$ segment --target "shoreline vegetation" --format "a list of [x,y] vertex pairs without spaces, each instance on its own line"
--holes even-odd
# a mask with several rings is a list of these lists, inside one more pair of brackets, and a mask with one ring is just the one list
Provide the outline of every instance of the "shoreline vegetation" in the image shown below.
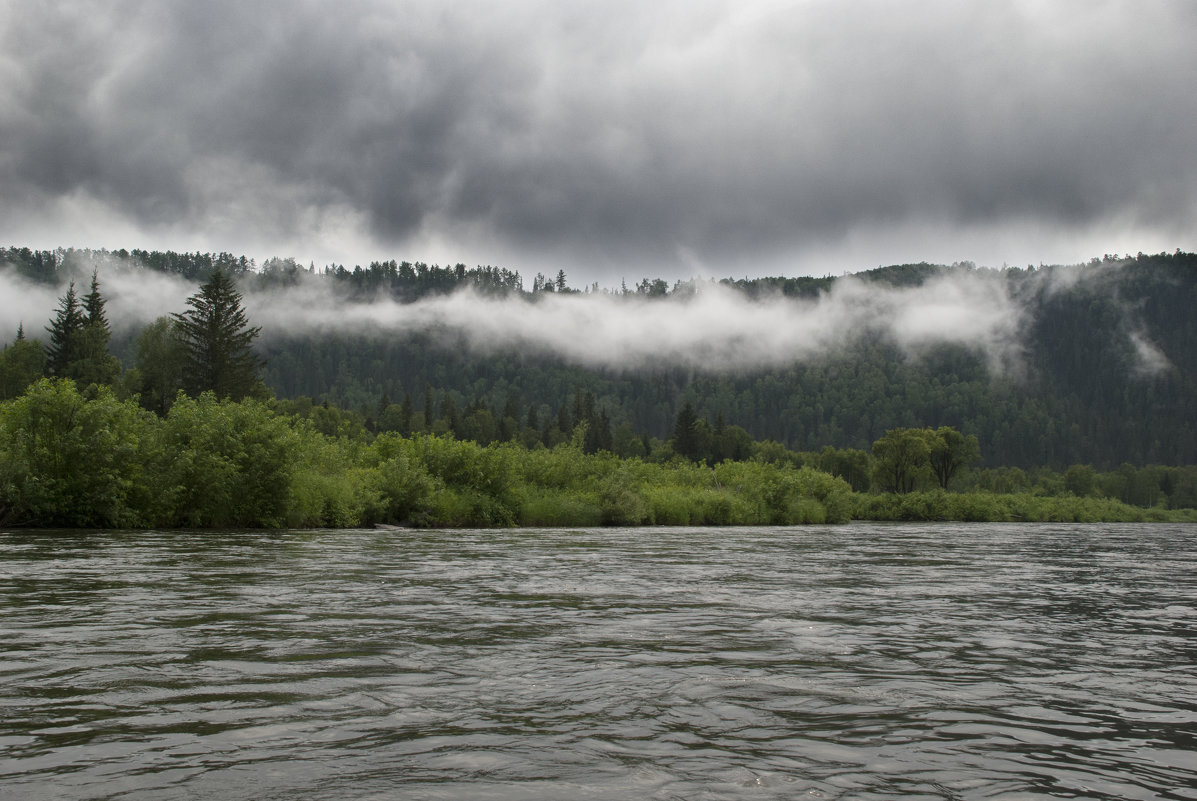
[[[472,401],[445,386],[452,372],[432,350],[418,355],[435,366],[436,383],[425,381],[422,408],[406,389],[397,404],[381,389],[375,406],[345,407],[290,392],[277,399],[260,377],[265,365],[234,277],[250,270],[243,258],[228,271],[216,264],[183,311],[155,319],[136,338],[136,359],[128,369],[110,352],[111,330],[95,266],[84,294],[70,280],[42,341],[26,337],[23,323],[0,355],[0,526],[47,528],[244,528],[712,526],[790,525],[877,521],[1197,522],[1197,465],[1188,465],[1191,420],[1175,413],[1192,397],[1191,371],[1186,349],[1159,350],[1134,329],[1115,362],[1139,377],[1133,382],[1097,381],[1095,398],[1133,389],[1154,425],[1108,438],[1112,426],[1097,426],[1110,454],[1139,454],[1139,466],[1109,458],[1082,465],[1076,449],[1006,460],[1011,448],[1067,429],[1072,442],[1090,441],[1083,430],[1028,399],[1024,415],[996,427],[911,402],[932,384],[892,389],[882,373],[857,388],[856,401],[870,401],[868,437],[827,436],[822,442],[862,445],[807,451],[789,447],[812,438],[757,439],[721,410],[736,407],[730,389],[704,418],[686,392],[662,380],[633,399],[664,424],[637,428],[624,410],[613,420],[607,402],[582,381],[571,384],[532,357],[472,383]],[[377,273],[399,288],[440,285],[432,278],[453,276],[446,290],[470,281],[470,272],[422,270],[393,264]],[[948,361],[927,375],[981,411],[990,407],[965,389],[983,378],[962,382]],[[793,376],[766,393],[765,417],[803,396],[802,382]],[[33,274],[55,276],[71,254],[17,254]],[[1178,282],[1197,256],[1179,254],[1135,260],[1144,270],[1158,260]],[[890,282],[922,282],[937,270],[919,265],[886,271]],[[688,297],[682,289],[645,281],[632,297]],[[538,275],[530,297],[570,292],[562,271],[552,286]],[[1023,467],[981,467],[982,436],[1006,443],[989,462]],[[518,273],[478,272],[509,292],[522,293]],[[1076,353],[1062,372],[1072,376],[1103,360]],[[506,380],[522,370],[538,378],[523,389]],[[888,393],[900,405],[887,412],[877,404]],[[359,273],[341,270],[331,280],[356,281]],[[392,372],[381,360],[368,371],[384,377]],[[910,427],[931,420],[951,421],[954,425]],[[848,418],[854,405],[834,404]],[[1145,453],[1166,454],[1154,465]]]
[[[1196,468],[1150,468],[1101,474],[1079,465],[1062,474],[1043,471],[1032,486],[1005,493],[977,488],[1001,471],[960,469],[950,476],[964,491],[940,487],[929,460],[919,463],[920,448],[946,429],[889,432],[870,454],[829,449],[819,454],[798,454],[771,443],[758,443],[750,457],[710,464],[676,455],[660,462],[584,451],[585,426],[577,427],[568,443],[530,449],[513,441],[483,445],[438,434],[361,433],[357,436],[322,434],[309,418],[279,410],[287,401],[219,400],[210,391],[193,398],[180,393],[164,417],[142,408],[135,398],[119,399],[108,386],[92,385],[82,392],[72,380],[42,378],[16,399],[0,403],[0,524],[10,527],[67,528],[358,528],[375,526],[440,527],[750,526],[843,523],[852,520],[889,521],[1197,522],[1197,510],[1157,504],[1144,509],[1101,494],[1116,479],[1136,481],[1144,471],[1171,485],[1173,502],[1193,479]],[[847,478],[818,467],[818,462],[851,463],[855,455],[868,457],[870,489],[854,489]],[[892,491],[883,491],[887,475],[893,480],[892,449],[904,442],[914,450],[913,474]],[[1075,495],[1067,486],[1089,488],[1087,495]]]

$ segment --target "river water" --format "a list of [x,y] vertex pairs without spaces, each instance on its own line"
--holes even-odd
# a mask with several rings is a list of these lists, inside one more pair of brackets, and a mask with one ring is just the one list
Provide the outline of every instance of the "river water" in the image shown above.
[[1197,525],[855,525],[811,528],[227,533],[133,532],[108,533],[0,532],[0,799],[888,799],[1197,798]]

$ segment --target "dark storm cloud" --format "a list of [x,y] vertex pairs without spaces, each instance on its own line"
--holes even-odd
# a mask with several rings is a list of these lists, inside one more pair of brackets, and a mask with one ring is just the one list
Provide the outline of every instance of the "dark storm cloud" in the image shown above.
[[1083,238],[1106,227],[1175,239],[1194,229],[1197,169],[1190,152],[1197,107],[1189,82],[1197,70],[1197,16],[1188,0],[1133,2],[935,2],[914,6],[881,1],[602,3],[154,2],[34,4],[0,0],[0,160],[2,233],[18,244],[34,219],[68,228],[81,216],[100,214],[135,231],[188,232],[218,250],[255,242],[300,257],[313,242],[364,239],[382,255],[434,258],[418,248],[454,246],[480,260],[660,275],[687,261],[740,268],[890,229],[910,241],[959,229],[998,239],[1048,230],[1055,239]]

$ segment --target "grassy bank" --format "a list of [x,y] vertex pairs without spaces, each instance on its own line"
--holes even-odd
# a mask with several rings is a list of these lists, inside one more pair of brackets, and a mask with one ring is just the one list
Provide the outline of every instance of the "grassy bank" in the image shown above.
[[854,494],[852,512],[853,519],[881,521],[1044,522],[1197,522],[1197,509],[1140,508],[1107,498],[1079,497],[1071,495],[1047,496],[1024,493],[999,494],[987,492],[953,493],[937,490],[904,494]]

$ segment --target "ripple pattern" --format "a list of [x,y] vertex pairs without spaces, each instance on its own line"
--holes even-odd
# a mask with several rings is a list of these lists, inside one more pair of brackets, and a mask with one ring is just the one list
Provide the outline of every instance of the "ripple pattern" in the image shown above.
[[833,528],[151,533],[0,532],[0,799],[725,799],[1025,799],[1046,798],[1197,799],[1197,526],[1173,525],[853,525]]

